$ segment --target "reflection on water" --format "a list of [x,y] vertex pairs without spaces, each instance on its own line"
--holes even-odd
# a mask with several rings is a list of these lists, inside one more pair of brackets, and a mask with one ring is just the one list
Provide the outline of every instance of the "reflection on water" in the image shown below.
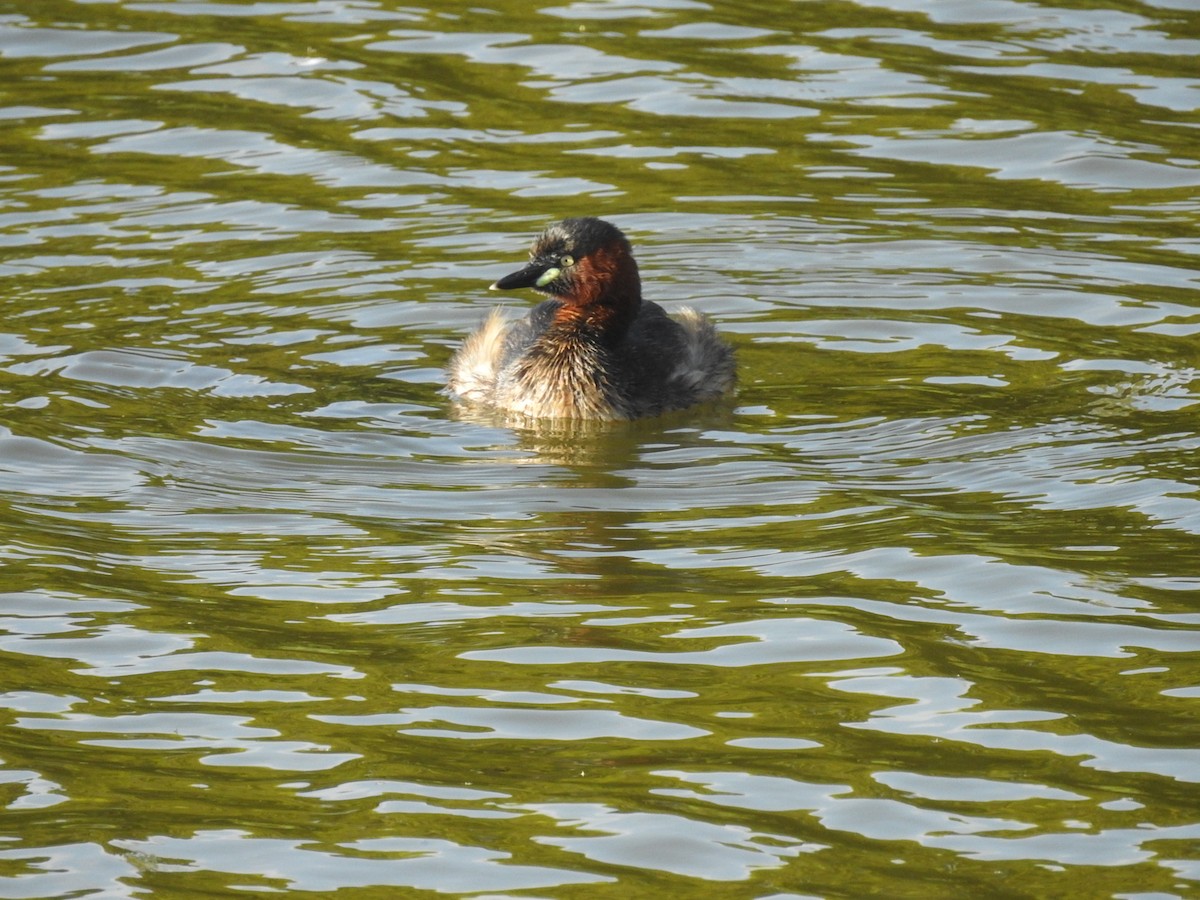
[[[5,153],[0,160],[0,478],[4,582],[0,590],[0,796],[9,824],[0,843],[0,896],[190,897],[279,890],[370,897],[417,891],[515,896],[937,896],[1004,889],[1026,896],[1192,896],[1200,879],[1196,660],[1200,651],[1196,257],[1200,19],[1189,3],[762,3],[732,7],[670,2],[428,8],[366,2],[53,2],[19,4],[0,17]],[[635,423],[545,425],[455,409],[441,392],[447,358],[496,301],[485,289],[545,222],[581,213],[611,218],[634,238],[650,298],[706,311],[738,347],[741,386],[732,402]]]

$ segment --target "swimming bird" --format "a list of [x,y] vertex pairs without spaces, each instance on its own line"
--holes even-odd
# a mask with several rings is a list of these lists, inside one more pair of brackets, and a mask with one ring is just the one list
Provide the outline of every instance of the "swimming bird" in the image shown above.
[[531,288],[549,297],[522,319],[509,320],[497,309],[464,343],[450,362],[448,391],[459,398],[532,417],[607,420],[628,420],[680,409],[724,395],[736,381],[733,349],[719,336],[709,318],[688,307],[670,316],[656,303],[642,300],[640,275],[627,238],[616,226],[596,218],[569,218],[547,227],[531,246],[529,264],[491,284],[492,291]]

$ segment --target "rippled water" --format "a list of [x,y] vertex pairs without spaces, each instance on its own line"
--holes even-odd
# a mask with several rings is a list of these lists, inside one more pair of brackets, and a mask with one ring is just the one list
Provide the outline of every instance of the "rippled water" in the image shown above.
[[[1200,14],[1192,1],[1031,3],[1015,0],[708,3],[677,0],[419,7],[367,0],[221,2],[19,0],[0,9],[0,473],[3,576],[0,592],[0,897],[188,897],[286,893],[373,898],[431,893],[542,897],[1188,897],[1200,892],[1200,375],[1197,228],[1200,223]],[[496,299],[484,287],[515,264],[545,222],[581,213],[608,217],[632,236],[652,299],[707,311],[738,348],[741,388],[731,403],[625,426],[520,429],[453,410],[440,392],[446,359]]]

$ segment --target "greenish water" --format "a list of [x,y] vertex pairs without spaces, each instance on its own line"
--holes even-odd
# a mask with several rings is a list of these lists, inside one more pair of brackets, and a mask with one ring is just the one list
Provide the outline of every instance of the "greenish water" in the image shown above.
[[[1200,371],[1198,294],[1200,14],[1189,0],[1030,2],[601,2],[416,6],[379,2],[23,2],[0,11],[0,897],[410,896],[563,897],[1193,897],[1200,893]],[[619,427],[518,429],[452,409],[440,391],[448,355],[496,302],[485,285],[514,266],[545,222],[587,213],[612,219],[632,237],[651,299],[702,308],[738,348],[741,388],[728,404]]]

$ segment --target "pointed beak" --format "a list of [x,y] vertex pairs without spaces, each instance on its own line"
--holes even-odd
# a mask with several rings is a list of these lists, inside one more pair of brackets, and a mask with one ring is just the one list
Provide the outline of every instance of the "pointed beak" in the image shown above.
[[510,290],[524,288],[540,287],[543,283],[542,279],[546,272],[545,266],[531,263],[520,270],[512,273],[501,278],[490,286],[489,290]]

